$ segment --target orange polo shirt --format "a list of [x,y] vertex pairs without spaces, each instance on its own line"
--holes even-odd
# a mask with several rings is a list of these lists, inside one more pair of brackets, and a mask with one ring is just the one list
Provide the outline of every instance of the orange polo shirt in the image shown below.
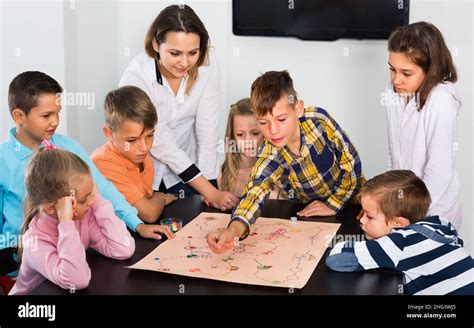
[[125,157],[116,150],[112,143],[108,142],[106,144],[96,149],[90,156],[92,160],[103,175],[114,184],[117,189],[122,193],[128,202],[132,205],[145,197],[149,198],[153,195],[152,185],[154,174],[154,168],[151,156],[147,155],[143,163],[143,171],[134,163]]

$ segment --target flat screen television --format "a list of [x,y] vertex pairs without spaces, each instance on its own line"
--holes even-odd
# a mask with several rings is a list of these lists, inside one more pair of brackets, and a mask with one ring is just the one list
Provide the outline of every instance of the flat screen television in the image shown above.
[[280,36],[295,37],[305,40],[336,40],[340,38],[365,39],[387,39],[390,33],[395,27],[407,25],[409,21],[409,0],[233,0],[233,31],[234,35],[251,36]]

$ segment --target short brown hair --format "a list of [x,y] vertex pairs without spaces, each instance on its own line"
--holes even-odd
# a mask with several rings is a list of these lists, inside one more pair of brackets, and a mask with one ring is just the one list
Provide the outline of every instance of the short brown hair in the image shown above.
[[147,94],[139,88],[134,86],[124,86],[109,92],[105,98],[104,107],[105,118],[106,124],[112,131],[116,131],[122,125],[125,120],[130,120],[134,122],[143,124],[144,130],[149,129],[153,129],[156,125],[158,120],[156,110]]
[[388,49],[390,52],[403,53],[416,65],[420,66],[425,74],[425,78],[419,89],[419,102],[416,96],[418,110],[422,109],[432,89],[439,83],[448,81],[453,83],[457,81],[457,73],[449,50],[441,33],[433,24],[425,22],[418,22],[405,26],[396,28],[390,35],[388,43]]
[[45,73],[37,71],[25,71],[15,77],[9,85],[8,98],[9,108],[11,113],[17,108],[22,110],[27,116],[33,107],[37,106],[38,97],[44,94],[60,95],[63,90],[57,81]]
[[361,189],[359,196],[369,195],[375,197],[379,208],[385,216],[387,220],[391,220],[397,217],[403,217],[414,223],[422,220],[426,217],[431,201],[430,195],[425,183],[410,170],[392,170],[376,176],[366,182]]
[[288,103],[294,107],[297,101],[297,94],[293,86],[293,82],[288,72],[285,70],[283,71],[269,71],[260,76],[252,83],[251,90],[251,105],[255,115],[260,117],[272,112],[275,103],[283,97],[288,97]]

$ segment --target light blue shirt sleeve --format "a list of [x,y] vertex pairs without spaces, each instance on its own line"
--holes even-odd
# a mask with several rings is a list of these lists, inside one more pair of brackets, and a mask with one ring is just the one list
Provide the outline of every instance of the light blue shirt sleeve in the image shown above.
[[136,231],[136,225],[143,223],[138,217],[136,208],[130,205],[123,196],[110,181],[105,178],[96,167],[80,144],[70,139],[71,141],[69,149],[64,149],[71,151],[80,157],[89,165],[94,181],[103,197],[111,202],[117,216],[124,221],[131,230]]
[[4,191],[2,182],[0,180],[0,234],[3,234],[3,228],[5,219],[3,214],[4,200]]

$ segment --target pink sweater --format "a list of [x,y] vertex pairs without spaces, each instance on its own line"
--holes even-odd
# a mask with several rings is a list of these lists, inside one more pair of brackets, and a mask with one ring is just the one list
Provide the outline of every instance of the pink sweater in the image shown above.
[[86,259],[86,249],[90,247],[107,257],[122,260],[130,258],[135,250],[135,241],[126,228],[125,224],[114,213],[113,206],[98,193],[93,206],[86,212],[81,220],[63,222],[59,224],[57,219],[48,215],[43,212],[32,219],[28,230],[23,237],[23,252],[22,261],[17,281],[9,295],[22,295],[28,293],[43,282],[45,278],[65,289],[73,289],[77,290],[87,288],[91,277],[91,272]]

